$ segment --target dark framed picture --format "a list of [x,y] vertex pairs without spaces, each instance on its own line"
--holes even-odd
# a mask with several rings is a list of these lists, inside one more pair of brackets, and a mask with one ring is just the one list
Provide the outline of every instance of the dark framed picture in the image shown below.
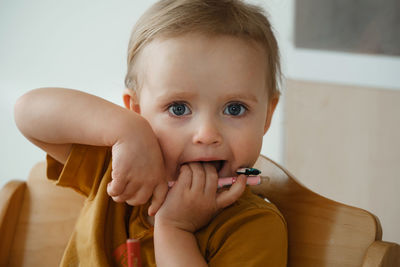
[[386,0],[382,1],[374,0],[356,0],[352,1],[344,0],[296,0],[295,13],[295,46],[299,48],[329,50],[356,53],[361,53],[391,55],[400,56],[400,0]]

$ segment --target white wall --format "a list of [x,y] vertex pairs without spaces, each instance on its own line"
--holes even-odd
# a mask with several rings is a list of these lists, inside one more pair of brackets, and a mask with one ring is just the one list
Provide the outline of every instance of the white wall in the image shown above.
[[[317,81],[353,85],[367,86],[386,89],[400,90],[400,57],[383,56],[362,54],[355,54],[335,52],[300,49],[294,47],[294,32],[295,0],[260,0],[251,2],[261,3],[270,14],[272,23],[275,28],[281,51],[282,64],[283,72],[286,78],[291,79]],[[281,102],[272,123],[270,132],[268,132],[265,138],[262,153],[269,156],[278,162],[284,164],[283,145],[284,147],[283,135],[284,129],[283,124],[284,116],[282,113],[283,100]],[[283,97],[285,88],[283,86]],[[399,115],[393,114],[394,117]]]
[[[155,0],[122,0],[116,1],[98,0],[94,1],[64,0],[53,1],[49,0],[2,0],[0,4],[0,112],[1,136],[3,143],[3,153],[0,153],[0,187],[10,179],[25,179],[32,165],[44,158],[44,153],[26,141],[16,128],[13,121],[13,105],[18,97],[30,89],[45,86],[56,86],[80,89],[98,95],[118,104],[122,104],[120,95],[124,86],[126,48],[131,28],[138,17]],[[284,75],[289,78],[343,83],[396,89],[400,89],[400,58],[302,50],[293,48],[293,40],[294,0],[254,0],[249,2],[261,4],[269,11],[281,47]],[[283,142],[283,115],[281,102],[265,140],[262,152],[282,164],[283,158],[282,152]]]
[[37,162],[45,159],[45,154],[27,141],[18,131],[13,121],[13,106],[17,98],[30,89],[47,86],[74,88],[98,95],[118,104],[122,104],[121,94],[124,87],[124,81],[127,44],[132,26],[137,19],[153,1],[131,1],[127,0],[111,1],[102,0],[94,1],[64,0],[59,1],[45,0],[30,1],[26,0],[2,0],[0,4],[0,95],[1,106],[0,121],[2,130],[0,135],[3,142],[3,153],[0,153],[0,187],[9,179],[25,179],[31,167]]

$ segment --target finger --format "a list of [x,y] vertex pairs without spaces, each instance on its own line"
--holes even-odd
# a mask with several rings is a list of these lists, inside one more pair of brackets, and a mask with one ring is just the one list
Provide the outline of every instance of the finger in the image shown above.
[[[115,195],[111,196],[114,201],[119,202],[123,202],[129,197],[134,194],[136,190],[134,191],[129,189],[132,185],[132,181],[129,181],[128,179],[128,181],[125,185],[122,191],[117,195]],[[110,182],[107,186],[107,191],[108,191],[110,187],[111,190],[112,183]],[[135,188],[134,186],[133,188]]]
[[[124,202],[125,202],[127,198],[135,193],[134,191],[130,191],[129,195],[128,192],[129,192],[128,188],[130,185],[132,181],[128,181],[125,186],[122,192],[120,192],[120,194],[112,196],[111,196],[114,201],[119,203]],[[109,186],[110,188],[111,186],[111,182],[110,182],[107,187],[107,191]]]
[[107,187],[107,191],[108,195],[112,197],[117,196],[123,193],[129,181],[130,180],[123,180],[121,179],[117,180],[113,179],[112,181],[108,183]]
[[125,201],[125,199],[120,197],[121,196],[113,196],[115,197],[110,197],[112,198],[114,202],[120,203],[124,203]]
[[165,199],[166,195],[168,191],[168,187],[166,183],[162,183],[158,185],[157,185],[153,192],[153,196],[152,199],[151,204],[148,210],[148,215],[150,216],[154,216],[163,203]]
[[189,164],[190,169],[191,167],[192,173],[192,181],[191,190],[195,191],[196,192],[204,192],[205,178],[205,172],[204,165],[206,164],[196,163],[198,162]]
[[126,199],[125,201],[126,203],[132,206],[135,206],[144,204],[148,202],[152,194],[152,188],[146,187],[140,187],[142,188],[138,188],[134,194],[129,194],[129,192],[125,198]]
[[132,181],[131,181],[126,185],[125,189],[120,195],[113,197],[113,200],[117,202],[125,202],[130,205],[134,206],[143,204],[147,202],[150,197],[152,193],[151,188],[146,187],[144,186],[140,183]]
[[127,188],[125,188],[125,189],[121,194],[114,196],[112,196],[112,198],[115,202],[122,203],[124,202],[135,194],[135,192],[131,191],[129,192]]
[[215,195],[217,191],[218,185],[218,174],[214,166],[210,164],[207,164],[203,167],[205,167],[206,176],[205,181],[205,193],[208,195]]
[[190,189],[192,182],[192,172],[189,166],[185,165],[182,165],[180,169],[180,172],[177,180],[175,183],[174,187],[176,186],[181,189],[186,188]]
[[218,195],[216,200],[218,209],[224,208],[232,204],[241,196],[244,191],[245,190],[247,177],[244,175],[240,175],[235,183],[231,186],[229,190],[224,191],[219,194]]

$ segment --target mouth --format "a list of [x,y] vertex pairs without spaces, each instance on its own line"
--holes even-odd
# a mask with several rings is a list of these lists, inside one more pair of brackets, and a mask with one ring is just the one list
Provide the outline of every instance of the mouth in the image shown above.
[[220,172],[224,165],[225,161],[223,160],[218,160],[216,161],[212,161],[204,162],[202,163],[207,163],[213,165],[215,168],[218,174]]
[[224,160],[198,160],[200,161],[195,161],[185,162],[184,164],[192,163],[196,162],[204,164],[204,163],[209,164],[210,164],[215,167],[216,170],[219,175],[220,173],[220,172],[223,168],[225,164],[226,161]]

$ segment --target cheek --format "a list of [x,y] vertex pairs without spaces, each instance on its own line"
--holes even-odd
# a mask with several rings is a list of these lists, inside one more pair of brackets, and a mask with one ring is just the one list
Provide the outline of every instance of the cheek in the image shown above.
[[162,149],[164,153],[173,151],[173,148],[177,146],[177,141],[176,134],[173,134],[173,129],[170,128],[172,127],[168,127],[168,124],[162,123],[162,121],[155,119],[157,120],[149,121],[152,126],[153,130],[159,141],[161,148]]
[[159,142],[164,158],[165,166],[170,177],[174,177],[177,168],[176,164],[179,160],[184,145],[184,141],[181,135],[176,134],[176,129],[167,126],[169,125],[156,120],[149,123],[153,126],[153,130]]
[[253,165],[259,156],[261,149],[263,137],[263,130],[260,126],[256,129],[250,129],[242,130],[236,137],[231,140],[231,144],[232,150],[237,161],[250,164],[248,165]]
[[168,132],[161,131],[155,132],[157,136],[162,150],[165,155],[169,155],[170,156],[166,159],[170,158],[176,154],[177,154],[180,146],[179,138],[177,138],[177,135],[175,135],[167,131]]

